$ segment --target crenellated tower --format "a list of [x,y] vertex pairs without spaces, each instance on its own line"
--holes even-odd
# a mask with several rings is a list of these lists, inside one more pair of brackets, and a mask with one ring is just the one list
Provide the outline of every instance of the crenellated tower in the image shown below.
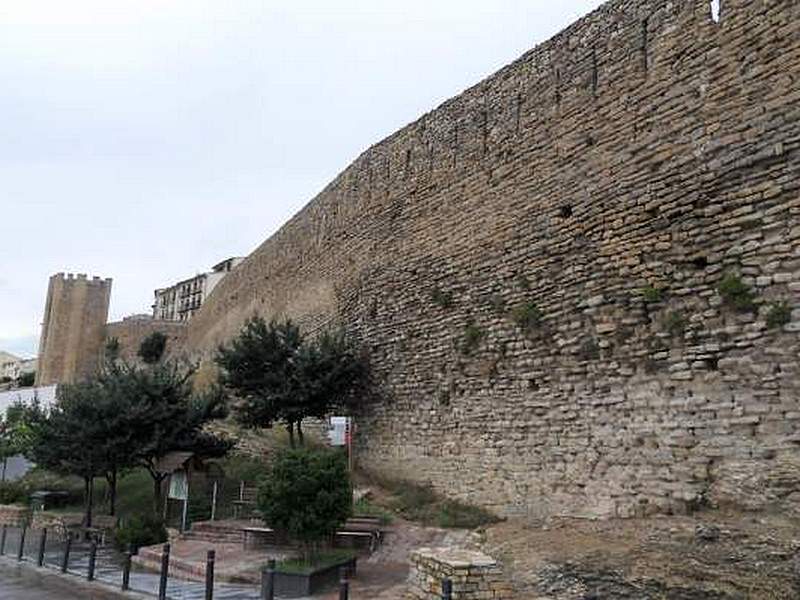
[[37,385],[74,382],[88,376],[96,369],[105,339],[105,329],[108,315],[112,280],[95,277],[89,279],[84,273],[78,275],[59,273],[50,278],[40,341]]

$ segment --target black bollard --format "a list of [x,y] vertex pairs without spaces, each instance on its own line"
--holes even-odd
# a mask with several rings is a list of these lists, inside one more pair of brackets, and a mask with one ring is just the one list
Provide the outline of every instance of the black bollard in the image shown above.
[[275,574],[276,561],[273,559],[268,560],[268,568],[262,573],[261,600],[274,600]]
[[170,552],[170,544],[166,543],[163,547],[161,565],[158,599],[161,600],[166,600],[168,575]]
[[121,588],[123,592],[129,590],[130,578],[130,573],[132,564],[133,546],[132,544],[128,546],[128,549],[125,553],[124,558],[122,578],[122,584]]
[[2,532],[0,534],[0,556],[5,554],[5,550],[7,535],[7,524],[3,524],[2,528]]
[[88,581],[93,581],[95,576],[96,559],[97,549],[97,544],[96,540],[92,540],[90,547],[88,570],[87,577]]
[[452,581],[448,579],[444,579],[442,583],[442,600],[452,600]]
[[41,532],[38,551],[37,564],[40,568],[44,565],[44,561],[46,545],[47,533],[47,528],[43,528]]
[[62,558],[61,571],[62,573],[66,573],[68,568],[70,552],[71,550],[72,538],[68,531],[65,543],[64,554]]
[[25,540],[27,529],[24,525],[21,529],[19,546],[17,556],[17,561],[22,561],[23,557]]
[[348,567],[341,567],[340,572],[339,600],[348,600],[349,594],[348,569]]
[[207,553],[205,585],[205,600],[213,600],[214,575],[215,559],[215,550],[209,550]]

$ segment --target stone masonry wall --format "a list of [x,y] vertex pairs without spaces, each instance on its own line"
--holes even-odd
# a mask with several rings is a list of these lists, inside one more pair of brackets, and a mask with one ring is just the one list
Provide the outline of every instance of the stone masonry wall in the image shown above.
[[621,516],[687,509],[713,498],[715,489],[730,491],[730,473],[751,472],[775,493],[752,496],[781,500],[790,494],[770,478],[800,456],[800,301],[800,3],[796,0],[722,0],[721,19],[713,20],[708,0],[614,0],[502,70],[369,149],[220,284],[188,326],[187,349],[206,358],[252,314],[291,316],[309,331],[340,323],[368,348],[384,398],[360,417],[358,458],[362,466],[435,485],[447,493],[507,515],[575,514]]
[[111,279],[89,278],[83,274],[76,275],[59,273],[50,278],[40,341],[36,382],[38,386],[72,382],[92,374],[97,367],[103,345],[110,301]]
[[186,322],[147,318],[129,317],[119,322],[107,323],[105,334],[106,340],[115,339],[119,342],[119,358],[129,363],[135,363],[139,361],[138,352],[142,342],[149,336],[157,332],[163,333],[167,338],[165,352],[171,354],[173,358],[180,358],[180,353],[184,343],[186,331]]
[[494,559],[478,552],[449,548],[422,548],[410,554],[411,569],[406,600],[441,600],[443,596],[443,583],[445,579],[450,580],[451,584],[452,600],[511,600],[513,593],[510,584],[504,580],[501,567]]

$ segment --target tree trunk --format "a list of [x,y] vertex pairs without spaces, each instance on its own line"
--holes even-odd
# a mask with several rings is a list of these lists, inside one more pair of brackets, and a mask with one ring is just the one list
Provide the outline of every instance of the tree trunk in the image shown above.
[[116,512],[117,483],[117,471],[114,467],[110,472],[105,475],[108,483],[109,497],[109,515],[115,516]]
[[289,435],[290,447],[295,449],[294,423],[290,422],[286,425],[286,427]]
[[84,523],[86,528],[92,527],[93,499],[93,477],[84,477],[85,491],[85,512]]
[[297,427],[297,431],[299,444],[302,448],[304,445],[304,436],[301,424],[303,422],[299,421],[298,421],[296,425]]

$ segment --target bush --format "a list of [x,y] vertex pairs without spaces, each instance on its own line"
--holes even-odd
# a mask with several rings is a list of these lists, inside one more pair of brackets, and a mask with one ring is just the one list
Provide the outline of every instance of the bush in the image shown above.
[[466,356],[471,355],[479,346],[485,336],[485,332],[471,321],[465,326],[463,337],[461,344],[461,352]]
[[534,302],[529,302],[513,309],[512,314],[512,318],[515,323],[525,334],[529,334],[536,328],[540,327],[543,317],[543,313]]
[[147,514],[132,517],[122,524],[115,532],[115,544],[119,549],[124,550],[132,545],[134,553],[141,547],[154,545],[166,542],[168,538],[166,529],[162,520]]
[[680,311],[671,311],[666,316],[664,320],[664,326],[669,333],[673,336],[681,336],[685,331],[688,323],[686,317]]
[[153,332],[141,342],[138,352],[138,356],[147,364],[154,364],[160,361],[165,351],[166,347],[167,339],[166,335],[161,332]]
[[18,482],[9,482],[0,482],[0,505],[17,504],[28,504],[28,494],[24,486]]
[[[390,493],[392,498],[387,505],[389,509],[412,521],[444,528],[461,528],[472,529],[499,522],[499,518],[486,510],[460,501],[441,497],[430,485],[420,484],[405,480],[388,479],[371,473],[368,477],[370,481]],[[372,502],[370,508],[380,517],[379,506]],[[357,505],[357,512],[361,512],[360,505]]]
[[642,296],[645,302],[650,303],[654,303],[661,302],[664,297],[664,290],[661,288],[657,288],[653,286],[647,286],[641,290]]
[[453,307],[453,296],[452,292],[445,292],[438,287],[431,290],[431,299],[433,303],[441,308],[447,309]]
[[22,387],[31,387],[35,384],[36,372],[27,372],[19,375],[17,382],[17,386]]
[[257,503],[265,522],[274,529],[284,532],[303,546],[306,559],[316,554],[321,541],[331,536],[350,516],[352,508],[352,491],[344,455],[335,451],[298,448],[286,450],[277,455],[259,489]]
[[84,487],[83,481],[78,477],[68,476],[57,474],[37,466],[18,480],[18,484],[23,487],[28,498],[31,493],[42,490],[51,491],[61,491],[69,493],[64,502],[70,506],[77,506],[81,505],[83,501]]
[[728,274],[722,279],[717,288],[720,295],[726,305],[735,309],[740,312],[752,311],[755,307],[754,300],[754,294],[750,287],[743,282],[740,277],[734,274]]
[[771,306],[766,318],[767,327],[770,329],[779,328],[787,324],[791,321],[791,309],[787,302],[780,302],[774,304]]

